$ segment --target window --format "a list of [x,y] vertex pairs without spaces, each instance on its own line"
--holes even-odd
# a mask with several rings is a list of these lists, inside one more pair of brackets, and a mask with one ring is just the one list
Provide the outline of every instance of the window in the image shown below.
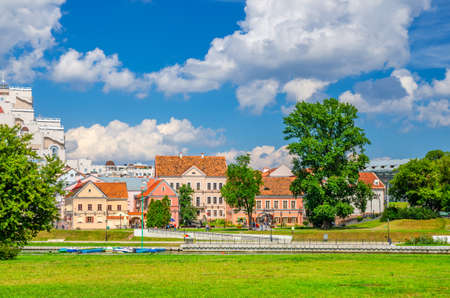
[[217,197],[213,197],[213,204],[217,204]]
[[187,185],[190,189],[191,187],[191,183],[189,182],[188,181]]
[[200,183],[198,181],[197,186],[197,190],[200,190]]
[[217,183],[213,183],[213,189],[216,190],[217,188]]
[[92,217],[86,217],[86,222],[89,223],[93,223],[94,222],[94,218]]
[[221,210],[219,210],[219,215],[222,216],[223,216],[223,211]]
[[223,188],[222,187],[222,183],[219,183],[219,189]]
[[78,204],[78,211],[82,211],[82,204]]
[[211,210],[207,210],[207,216],[211,216]]
[[117,205],[117,210],[120,211],[121,211],[121,205]]
[[207,203],[210,204],[211,204],[211,197],[207,197]]
[[291,203],[291,209],[295,209],[296,208],[296,204],[295,200],[292,200]]
[[261,209],[261,201],[257,200],[259,201],[256,201],[256,207],[257,209]]
[[216,218],[217,214],[217,210],[214,210],[214,215]]
[[108,208],[107,206],[108,211],[111,211],[112,209],[112,205],[108,205]]
[[179,183],[176,183],[176,188],[178,191],[179,187]]
[[207,183],[207,189],[210,190],[211,190],[211,183]]
[[49,148],[51,153],[52,157],[56,157],[58,154],[59,148],[57,146],[53,145]]
[[170,183],[171,188],[175,187],[174,186],[174,184],[172,183]]
[[219,204],[223,204],[223,198],[221,197],[219,197]]
[[97,210],[100,211],[102,211],[102,204],[98,204],[97,206]]
[[197,197],[196,200],[196,206],[199,207],[200,205],[200,197]]
[[88,211],[92,211],[92,204],[88,204]]
[[267,200],[265,202],[265,207],[266,209],[270,209],[270,202],[271,201]]
[[278,201],[274,201],[274,209],[278,209]]
[[288,201],[284,200],[283,203],[283,209],[288,209]]

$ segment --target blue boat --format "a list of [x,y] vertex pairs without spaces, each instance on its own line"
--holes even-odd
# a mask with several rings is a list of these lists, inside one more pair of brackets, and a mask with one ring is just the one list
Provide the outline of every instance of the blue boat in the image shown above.
[[66,248],[62,248],[58,250],[60,251],[58,252],[63,253],[75,253],[80,251],[78,249]]
[[150,253],[163,252],[167,249],[163,248],[137,248],[135,251],[135,253]]
[[87,253],[98,253],[105,252],[105,249],[103,248],[94,248],[90,249],[83,249],[79,251],[84,254]]

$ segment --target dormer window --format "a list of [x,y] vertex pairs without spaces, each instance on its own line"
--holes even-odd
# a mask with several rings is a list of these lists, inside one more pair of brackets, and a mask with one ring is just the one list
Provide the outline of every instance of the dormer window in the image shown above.
[[192,175],[195,175],[196,173],[197,172],[192,172]]

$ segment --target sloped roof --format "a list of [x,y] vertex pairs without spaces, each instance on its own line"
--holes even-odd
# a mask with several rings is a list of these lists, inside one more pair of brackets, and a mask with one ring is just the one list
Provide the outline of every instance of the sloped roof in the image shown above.
[[[384,189],[385,187],[383,183],[378,177],[375,173],[371,172],[360,172],[359,175],[359,180],[367,184],[372,188],[377,189]],[[375,184],[375,181],[378,180],[378,185]]]
[[225,157],[219,156],[181,156],[155,156],[155,173],[156,177],[180,176],[187,171],[190,167],[195,166],[203,172],[208,176],[218,177],[225,176],[227,167]]
[[127,186],[127,190],[130,191],[139,191],[141,190],[141,186],[144,186],[143,182],[147,182],[147,178],[127,177],[101,177],[100,179],[106,182],[125,182]]
[[127,187],[125,182],[111,182],[113,183],[105,182],[96,182],[95,185],[109,198],[128,198],[128,196]]
[[293,180],[295,180],[295,177],[264,177],[262,178],[263,184],[260,189],[260,196],[274,196],[278,195],[283,196],[291,196],[293,195],[291,191],[290,190],[290,186]]

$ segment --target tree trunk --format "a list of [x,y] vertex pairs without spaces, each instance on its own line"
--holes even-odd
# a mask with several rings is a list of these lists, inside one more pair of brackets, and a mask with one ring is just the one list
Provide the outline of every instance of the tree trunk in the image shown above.
[[252,220],[252,212],[248,210],[247,212],[248,214],[248,223],[249,225],[248,230],[251,230]]

